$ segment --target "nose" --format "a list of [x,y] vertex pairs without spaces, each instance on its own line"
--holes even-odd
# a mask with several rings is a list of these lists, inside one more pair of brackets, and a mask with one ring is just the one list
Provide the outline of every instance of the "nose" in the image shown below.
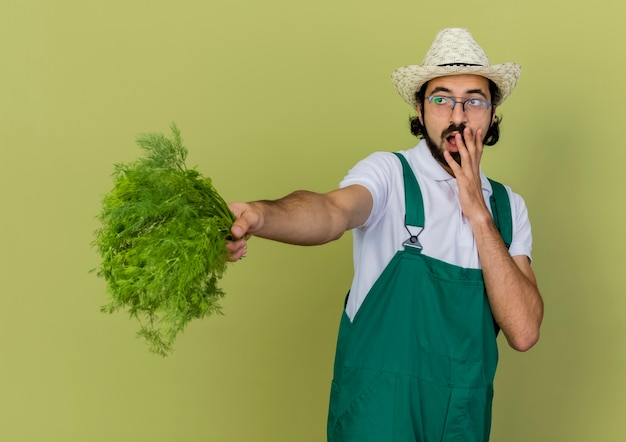
[[463,103],[460,103],[456,102],[454,106],[450,115],[451,123],[454,123],[458,125],[459,123],[463,123],[467,122],[466,115],[463,108]]

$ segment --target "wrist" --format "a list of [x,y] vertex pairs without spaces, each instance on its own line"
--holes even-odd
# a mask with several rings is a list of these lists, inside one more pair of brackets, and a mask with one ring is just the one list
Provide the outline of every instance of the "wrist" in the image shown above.
[[488,228],[495,227],[493,220],[493,218],[491,214],[485,206],[485,209],[472,214],[471,216],[466,216],[472,226],[473,229],[482,228]]

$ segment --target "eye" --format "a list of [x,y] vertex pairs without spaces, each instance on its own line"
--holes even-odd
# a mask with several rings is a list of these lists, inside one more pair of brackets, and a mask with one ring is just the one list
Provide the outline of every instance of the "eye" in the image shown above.
[[472,107],[481,107],[485,105],[485,103],[483,100],[476,98],[472,98],[467,100],[467,105],[471,106]]
[[430,102],[436,105],[445,105],[450,103],[449,99],[447,97],[441,96],[433,96]]

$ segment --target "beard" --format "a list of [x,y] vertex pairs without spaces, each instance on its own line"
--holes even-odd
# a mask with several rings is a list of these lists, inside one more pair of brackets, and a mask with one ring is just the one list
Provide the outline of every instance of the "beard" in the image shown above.
[[[441,145],[437,145],[425,129],[423,137],[433,157],[443,166],[447,168],[449,166],[444,156],[444,150],[443,145],[446,139],[452,132],[460,132],[464,144],[465,142],[464,134],[465,124],[456,125],[452,124],[441,133]],[[459,152],[449,152],[453,159],[461,166],[461,157]]]

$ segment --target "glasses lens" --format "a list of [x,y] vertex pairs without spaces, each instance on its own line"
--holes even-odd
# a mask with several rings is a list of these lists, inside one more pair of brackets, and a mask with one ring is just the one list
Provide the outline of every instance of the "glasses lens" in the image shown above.
[[434,114],[438,116],[445,116],[449,114],[452,110],[454,106],[455,102],[451,97],[439,96],[431,96],[427,98],[431,106]]
[[476,98],[465,100],[464,105],[464,110],[467,114],[474,115],[478,116],[484,114],[488,107],[488,103],[480,99]]
[[488,110],[491,104],[479,98],[472,98],[461,101],[457,101],[454,97],[434,95],[428,97],[428,101],[433,112],[436,116],[444,117],[449,115],[458,104],[468,117],[479,117],[485,114]]

